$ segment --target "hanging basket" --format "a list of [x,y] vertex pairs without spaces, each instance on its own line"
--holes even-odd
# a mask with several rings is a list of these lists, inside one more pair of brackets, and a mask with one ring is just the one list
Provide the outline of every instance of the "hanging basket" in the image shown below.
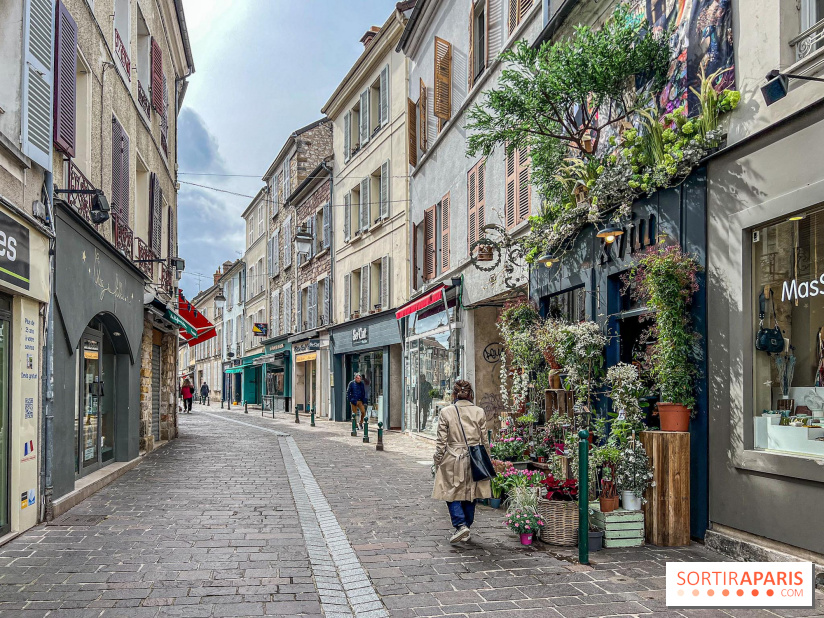
[[552,501],[541,498],[538,502],[538,511],[545,524],[541,531],[540,537],[542,541],[552,545],[563,546],[574,546],[576,542],[576,532],[578,525],[578,502]]

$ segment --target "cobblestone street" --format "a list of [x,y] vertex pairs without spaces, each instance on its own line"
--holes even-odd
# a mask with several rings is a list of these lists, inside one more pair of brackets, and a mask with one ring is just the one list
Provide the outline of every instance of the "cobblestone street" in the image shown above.
[[323,616],[465,616],[483,612],[491,618],[549,617],[578,618],[626,615],[661,616],[824,616],[822,610],[699,610],[678,612],[667,609],[663,601],[664,565],[667,560],[721,560],[698,545],[685,549],[606,550],[592,555],[593,567],[575,565],[572,554],[539,544],[525,549],[500,524],[502,512],[480,507],[471,543],[449,545],[450,524],[444,504],[429,500],[431,447],[397,434],[387,435],[385,452],[350,436],[345,425],[320,422],[314,429],[304,420],[299,426],[285,416],[274,419],[197,405],[193,414],[181,417],[180,438],[151,453],[136,468],[63,516],[87,519],[39,526],[0,548],[0,616]]

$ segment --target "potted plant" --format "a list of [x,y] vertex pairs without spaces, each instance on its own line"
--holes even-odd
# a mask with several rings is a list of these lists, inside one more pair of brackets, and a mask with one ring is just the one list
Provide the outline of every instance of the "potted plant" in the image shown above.
[[662,431],[688,431],[690,418],[695,404],[694,381],[697,369],[693,362],[698,335],[691,328],[690,307],[694,293],[699,290],[696,275],[700,267],[693,257],[685,253],[677,246],[666,246],[660,244],[650,248],[633,268],[627,282],[633,296],[651,310],[653,323],[650,334],[654,343],[647,347],[648,362],[650,374],[661,395],[657,408]]
[[497,442],[490,445],[490,457],[510,462],[525,463],[522,462],[526,448],[526,444],[520,436],[501,437]]
[[646,452],[642,444],[634,436],[628,442],[623,451],[616,471],[618,484],[621,489],[621,500],[624,510],[639,511],[645,501],[643,497],[645,489],[653,484],[653,472]]
[[539,444],[535,447],[534,452],[535,456],[538,463],[546,463],[547,459],[549,455],[549,451],[548,447],[544,444]]
[[503,494],[507,487],[508,479],[504,474],[499,472],[490,481],[492,497],[490,498],[489,503],[490,507],[497,509],[500,508]]
[[578,524],[578,483],[576,479],[571,479],[564,481],[559,480],[550,474],[541,482],[546,492],[544,497],[538,500],[538,512],[542,517],[546,524],[541,533],[541,539],[550,544],[564,546],[574,546],[576,542],[576,532]]
[[520,535],[520,541],[522,545],[532,545],[533,534],[539,533],[544,524],[543,519],[534,510],[521,510],[517,510],[508,512],[504,523],[508,529]]
[[603,547],[603,541],[605,532],[592,523],[592,518],[593,512],[591,509],[588,514],[590,514],[588,536],[588,547],[590,552],[595,552],[600,551]]
[[593,463],[600,469],[601,479],[601,490],[599,500],[601,513],[606,513],[611,512],[618,508],[619,500],[618,491],[616,481],[617,479],[616,470],[622,456],[621,449],[608,443],[594,449],[592,457]]

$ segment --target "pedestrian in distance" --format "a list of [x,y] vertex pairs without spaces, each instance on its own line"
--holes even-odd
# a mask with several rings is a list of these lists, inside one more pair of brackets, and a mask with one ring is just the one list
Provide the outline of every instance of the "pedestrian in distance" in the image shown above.
[[180,394],[183,400],[184,408],[184,412],[191,413],[192,405],[195,389],[187,377],[184,381],[180,391]]
[[202,401],[202,404],[206,405],[209,401],[208,399],[210,392],[208,384],[204,381],[201,387],[200,392],[201,397]]
[[366,413],[365,405],[367,400],[366,393],[366,389],[361,374],[357,373],[347,388],[347,399],[350,404],[351,412],[353,416],[359,412],[360,413],[359,428],[362,429]]
[[454,386],[452,396],[453,404],[441,410],[437,432],[436,450],[434,456],[436,471],[432,498],[446,501],[453,526],[455,530],[450,539],[450,544],[469,540],[475,513],[475,500],[491,497],[490,479],[474,482],[470,466],[469,447],[481,444],[488,449],[485,410],[473,404],[474,394],[471,384],[464,380],[457,380]]

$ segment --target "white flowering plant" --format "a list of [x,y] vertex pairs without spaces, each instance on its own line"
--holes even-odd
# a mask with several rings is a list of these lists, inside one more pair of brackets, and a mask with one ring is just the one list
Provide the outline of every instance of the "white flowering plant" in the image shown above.
[[653,478],[653,470],[646,452],[639,440],[631,439],[623,448],[616,469],[617,483],[621,491],[631,491],[635,496],[643,499],[644,491],[649,487],[654,485]]
[[643,409],[650,404],[641,399],[649,394],[641,378],[639,370],[636,366],[624,363],[619,363],[606,370],[606,382],[609,388],[608,393],[613,405],[613,410],[608,417],[601,417],[596,424],[596,431],[601,438],[606,440],[612,444],[625,444],[632,435],[645,429],[645,415]]
[[579,404],[591,410],[591,399],[598,382],[603,375],[604,351],[607,342],[607,338],[595,322],[586,321],[575,324],[567,324],[562,327],[555,352],[555,356],[567,375],[565,381],[565,387],[573,391]]

